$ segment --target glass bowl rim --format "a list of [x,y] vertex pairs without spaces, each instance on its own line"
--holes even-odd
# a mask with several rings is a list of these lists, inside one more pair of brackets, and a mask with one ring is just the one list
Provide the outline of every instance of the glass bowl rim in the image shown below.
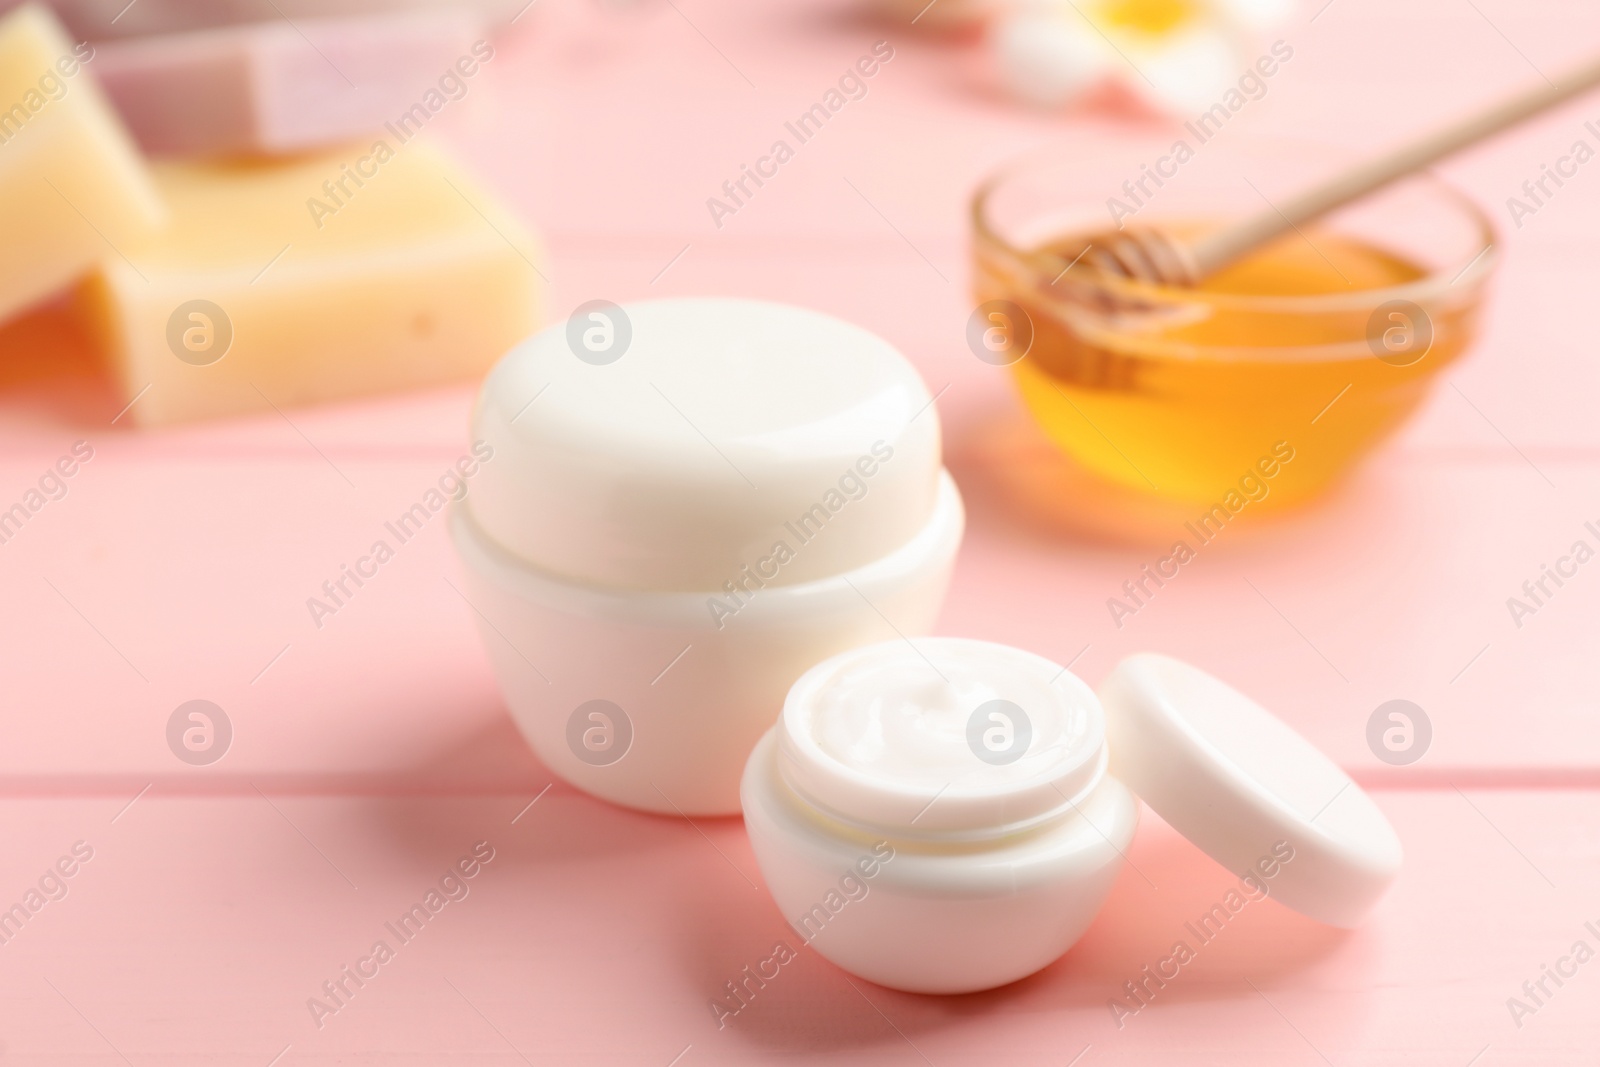
[[[1317,313],[1366,310],[1397,299],[1432,305],[1463,281],[1468,283],[1458,291],[1465,296],[1492,275],[1500,257],[1500,241],[1494,224],[1477,201],[1429,167],[1369,195],[1376,196],[1404,182],[1418,182],[1465,218],[1477,232],[1475,253],[1410,281],[1391,286],[1359,289],[1353,292],[1304,295],[1265,295],[1209,292],[1106,277],[1097,284],[1110,292],[1136,302],[1175,305],[1201,304],[1241,311]],[[1059,161],[1068,150],[1058,143],[1011,157],[982,180],[969,199],[969,220],[976,243],[991,245],[1019,263],[1032,264],[1038,259],[1033,252],[1016,248],[993,228],[985,210],[1003,184],[1048,159]],[[1287,137],[1249,137],[1249,143],[1308,144],[1326,151],[1339,146]]]

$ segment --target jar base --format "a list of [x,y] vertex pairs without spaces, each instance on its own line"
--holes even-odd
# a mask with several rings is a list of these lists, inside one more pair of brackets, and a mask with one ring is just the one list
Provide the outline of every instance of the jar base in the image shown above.
[[953,480],[942,472],[938,502],[925,528],[897,551],[842,576],[757,590],[733,614],[714,613],[707,604],[723,594],[630,592],[580,585],[537,570],[488,540],[463,507],[452,514],[451,530],[464,570],[464,587],[511,715],[535,752],[552,772],[578,789],[622,806],[668,815],[739,815],[739,777],[751,748],[777,718],[788,688],[807,668],[841,651],[905,634],[926,634],[937,617],[964,527],[964,510]]
[[[1121,783],[1107,776],[1082,805],[1059,824],[992,845],[961,848],[879,841],[818,821],[782,783],[774,765],[775,737],[769,733],[752,754],[743,782],[745,825],[765,881],[796,936],[843,970],[889,988],[927,994],[963,994],[1003,986],[1041,970],[1063,955],[1090,926],[1119,874],[1138,820],[1138,803]],[[866,857],[875,873],[867,876],[860,862]],[[880,860],[885,847],[893,858]]]

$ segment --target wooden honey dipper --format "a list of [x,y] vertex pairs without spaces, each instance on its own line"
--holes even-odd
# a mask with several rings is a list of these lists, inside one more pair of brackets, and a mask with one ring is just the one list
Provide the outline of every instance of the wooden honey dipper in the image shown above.
[[1193,287],[1281,235],[1572,98],[1600,83],[1600,58],[1568,72],[1561,81],[1520,94],[1392,152],[1369,161],[1248,218],[1187,241],[1154,226],[1131,228],[1093,237],[1079,259],[1100,274],[1168,286]]

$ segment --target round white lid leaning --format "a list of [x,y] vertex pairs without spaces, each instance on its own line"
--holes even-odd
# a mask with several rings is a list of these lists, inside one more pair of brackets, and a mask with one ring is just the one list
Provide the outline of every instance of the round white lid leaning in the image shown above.
[[1211,675],[1175,659],[1149,652],[1124,658],[1098,690],[1106,716],[1112,771],[1172,827],[1233,873],[1252,874],[1270,895],[1305,915],[1335,926],[1354,927],[1385,891],[1399,872],[1403,849],[1392,827],[1372,799],[1320,750],[1264,708]]
[[935,512],[941,459],[938,414],[919,375],[893,345],[864,329],[822,313],[775,303],[730,299],[669,299],[626,305],[587,305],[515,348],[488,375],[474,413],[474,436],[494,448],[465,504],[487,537],[535,566],[569,580],[621,589],[724,592],[729,582],[744,590],[831,577],[882,558],[911,540]]

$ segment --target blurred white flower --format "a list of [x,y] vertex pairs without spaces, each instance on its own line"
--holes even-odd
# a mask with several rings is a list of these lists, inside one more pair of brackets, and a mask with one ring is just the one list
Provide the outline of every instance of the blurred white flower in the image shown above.
[[1235,81],[1252,59],[1255,34],[1288,17],[1294,0],[1013,0],[990,7],[989,44],[1002,84],[1018,99],[1039,106],[1052,107],[1074,102],[1110,85],[1120,86],[1156,110],[1186,115],[1207,107]]
[[1071,22],[1052,13],[1021,12],[1001,18],[990,30],[990,42],[1004,86],[1014,97],[1032,105],[1048,107],[1079,99],[1104,83],[1120,61],[1110,44],[1097,34],[1080,32]]

